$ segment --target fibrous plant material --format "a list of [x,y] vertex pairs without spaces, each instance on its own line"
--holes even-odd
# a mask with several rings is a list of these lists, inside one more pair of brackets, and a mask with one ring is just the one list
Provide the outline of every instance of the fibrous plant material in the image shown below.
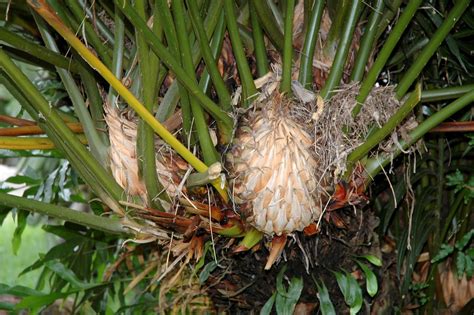
[[[110,163],[110,167],[113,175],[116,180],[129,196],[140,196],[145,203],[148,198],[146,188],[140,176],[137,151],[136,147],[137,143],[137,120],[132,111],[119,112],[118,109],[106,106],[106,121],[109,128],[110,147],[109,151]],[[180,179],[179,172],[187,170],[187,163],[171,150],[160,140],[155,143],[156,152],[156,168],[159,179],[165,191],[171,199],[177,196]]]
[[[258,101],[254,106],[242,119],[230,157],[230,169],[233,177],[235,200],[241,205],[240,209],[251,225],[269,235],[278,235],[300,231],[320,217],[322,211],[328,207],[333,190],[341,181],[346,169],[347,156],[362,143],[372,128],[381,128],[402,104],[394,96],[393,87],[375,88],[367,100],[361,113],[355,119],[352,115],[352,110],[356,104],[358,85],[345,85],[340,87],[329,101],[325,102],[315,94],[293,83],[294,98],[290,98],[277,92],[278,77],[270,75]],[[370,153],[375,154],[398,143],[398,139],[403,138],[416,124],[412,116],[386,140]]]
[[[356,105],[356,98],[359,88],[359,84],[352,84],[339,87],[332,98],[324,104],[318,105],[313,116],[313,129],[312,134],[314,138],[314,151],[320,163],[316,175],[317,179],[330,177],[333,184],[337,183],[346,170],[346,163],[348,155],[356,148],[363,143],[365,138],[374,130],[383,126],[396,112],[400,107],[402,103],[395,97],[394,88],[390,86],[374,88],[365,102],[359,115],[355,119],[352,115],[352,110]],[[386,140],[382,142],[370,153],[375,155],[397,145],[399,140],[407,140],[408,132],[417,126],[413,113],[407,117],[402,124]]]
[[269,97],[257,103],[254,108],[242,122],[237,134],[231,156],[231,167],[234,177],[234,186],[235,200],[242,204],[241,210],[247,215],[247,221],[259,230],[271,235],[301,231],[308,225],[320,216],[321,208],[314,197],[316,189],[316,180],[314,176],[318,163],[311,151],[312,141],[310,135],[290,116],[290,111],[293,106],[293,101],[275,90]]

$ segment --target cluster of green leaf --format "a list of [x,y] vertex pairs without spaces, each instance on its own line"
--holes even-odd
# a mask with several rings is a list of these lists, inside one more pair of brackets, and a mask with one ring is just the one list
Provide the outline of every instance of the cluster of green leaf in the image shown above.
[[467,247],[471,242],[474,236],[474,229],[472,229],[463,236],[455,243],[454,247],[448,244],[441,244],[439,252],[431,259],[431,263],[437,263],[446,259],[447,257],[455,255],[456,257],[456,266],[458,278],[462,278],[465,273],[468,279],[470,279],[474,272],[474,265],[473,261],[474,257],[474,247]]
[[[276,279],[276,290],[261,309],[260,314],[270,314],[275,304],[276,314],[292,314],[299,299],[303,288],[303,282],[301,278],[293,277],[289,282],[288,288],[283,284],[284,274],[286,270],[286,265],[281,268]],[[361,286],[354,276],[350,273],[346,271],[341,272],[335,271],[333,273],[335,277],[346,304],[349,308],[350,314],[357,314],[361,309],[363,302],[363,295]],[[318,291],[319,309],[323,315],[332,315],[336,313],[327,288],[324,281],[314,280]],[[366,285],[366,290],[370,297],[374,297],[378,291],[378,281],[376,275],[367,264],[356,258],[355,261],[359,266],[364,274]],[[372,255],[365,255],[358,258],[366,260],[377,267],[381,267],[382,263],[380,259]]]
[[451,186],[454,187],[454,192],[457,193],[463,191],[464,203],[467,204],[474,198],[474,175],[469,176],[467,180],[465,179],[463,175],[458,168],[455,173],[450,175],[446,175],[447,183],[446,181],[447,186]]
[[284,275],[286,270],[286,266],[283,266],[277,276],[276,281],[276,290],[270,298],[265,304],[262,308],[260,312],[261,315],[265,314],[266,315],[270,314],[272,310],[274,305],[277,314],[292,314],[299,299],[303,288],[303,280],[297,277],[293,277],[289,282],[288,289],[286,286],[283,281],[284,281]]

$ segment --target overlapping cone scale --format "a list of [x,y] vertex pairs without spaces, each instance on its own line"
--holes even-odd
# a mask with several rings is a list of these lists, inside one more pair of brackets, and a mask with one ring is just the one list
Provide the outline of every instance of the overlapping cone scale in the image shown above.
[[240,203],[248,204],[241,209],[248,208],[247,221],[258,230],[270,235],[301,231],[319,217],[321,210],[315,201],[314,194],[317,187],[317,182],[314,176],[318,163],[311,151],[312,140],[309,134],[295,121],[289,116],[289,108],[292,102],[279,95],[271,97],[255,111],[250,112],[237,132],[231,159],[231,169],[233,174],[236,200]]
[[[116,180],[129,196],[140,196],[145,202],[147,199],[147,191],[144,183],[139,175],[138,156],[136,147],[137,135],[137,119],[131,112],[119,112],[119,110],[110,106],[105,106],[106,114],[105,119],[109,129],[110,148],[109,152],[110,162],[110,167],[113,175]],[[187,164],[177,155],[172,155],[170,150],[162,143],[155,143],[155,147],[157,151],[156,158],[156,168],[159,180],[167,194],[173,199],[177,193],[177,187],[180,181],[179,172],[187,168]]]

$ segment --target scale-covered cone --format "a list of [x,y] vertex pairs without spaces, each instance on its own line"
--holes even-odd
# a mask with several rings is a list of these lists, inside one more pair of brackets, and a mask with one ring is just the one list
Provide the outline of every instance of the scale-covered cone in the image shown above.
[[[131,196],[137,195],[141,196],[143,200],[147,200],[147,190],[139,174],[136,145],[137,137],[137,123],[135,118],[132,113],[128,112],[130,115],[127,116],[127,112],[120,113],[117,109],[106,106],[106,120],[109,130],[110,148],[109,152],[110,158],[110,166],[113,176],[120,185]],[[156,143],[155,147],[158,150],[163,149],[163,153],[157,151],[156,168],[159,179],[169,196],[173,198],[177,193],[177,187],[180,181],[178,173],[188,166],[178,155],[170,155],[162,143]]]
[[282,101],[282,97],[276,92],[272,97],[255,112],[251,112],[246,120],[238,130],[231,158],[236,200],[243,204],[241,209],[247,212],[248,222],[259,230],[271,235],[276,234],[289,233],[302,230],[320,216],[321,211],[314,198],[317,188],[317,182],[314,176],[318,163],[311,151],[312,139],[303,127],[290,117],[289,113],[290,101]]

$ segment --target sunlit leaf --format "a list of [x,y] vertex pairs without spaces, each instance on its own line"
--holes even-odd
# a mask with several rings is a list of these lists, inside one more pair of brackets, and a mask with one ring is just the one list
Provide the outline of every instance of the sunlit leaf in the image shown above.
[[377,294],[378,290],[378,285],[377,278],[373,271],[365,264],[361,262],[357,261],[358,264],[361,268],[365,275],[366,281],[366,286],[368,294],[372,297],[373,297]]
[[359,257],[365,258],[368,261],[373,265],[378,266],[376,267],[380,267],[382,266],[382,262],[381,259],[373,255],[367,254],[368,255],[363,255]]
[[328,290],[324,283],[325,282],[321,282],[321,286],[317,283],[316,283],[318,291],[318,295],[317,296],[320,303],[320,310],[322,314],[323,315],[334,315],[336,314],[334,306],[330,298]]

